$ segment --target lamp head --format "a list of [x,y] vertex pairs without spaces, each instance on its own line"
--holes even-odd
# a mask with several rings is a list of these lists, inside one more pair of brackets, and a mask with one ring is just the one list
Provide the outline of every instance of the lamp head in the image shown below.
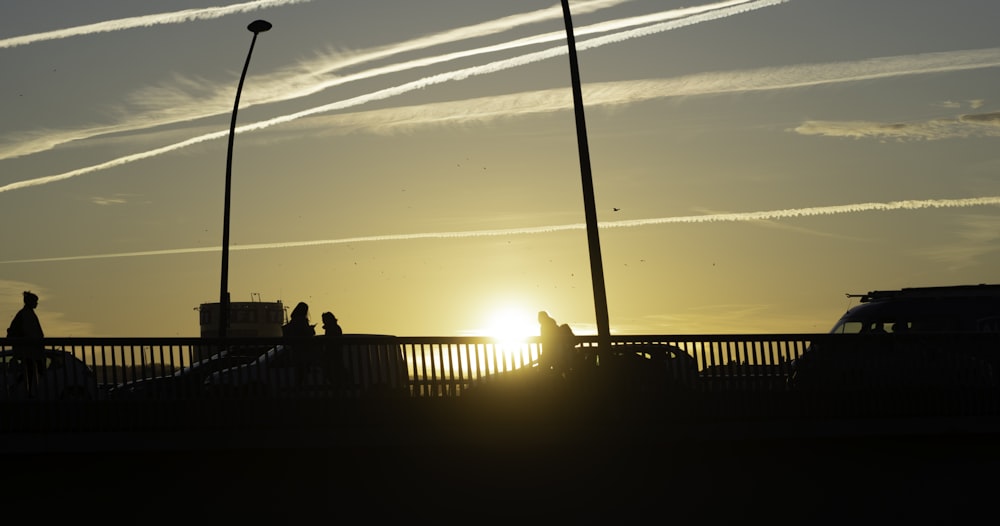
[[272,24],[264,20],[256,20],[248,24],[247,29],[255,34],[262,32],[265,32],[271,29]]

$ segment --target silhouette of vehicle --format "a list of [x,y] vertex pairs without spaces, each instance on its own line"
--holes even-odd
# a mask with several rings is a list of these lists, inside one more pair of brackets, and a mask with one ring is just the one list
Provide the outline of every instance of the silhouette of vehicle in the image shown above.
[[815,342],[793,364],[788,384],[795,389],[830,390],[910,390],[996,387],[1000,367],[1000,354],[1000,285],[983,284],[884,290],[849,296],[860,298],[860,303],[850,309],[836,322],[828,337]]
[[34,393],[29,396],[24,376],[25,368],[12,350],[0,351],[0,399],[11,400],[25,400],[29,398],[43,400],[92,400],[98,398],[98,387],[95,374],[84,362],[67,352],[56,349],[44,348],[44,369],[41,373]]
[[216,371],[240,365],[254,360],[260,355],[242,347],[238,352],[227,349],[180,369],[169,375],[139,379],[121,384],[108,391],[108,398],[116,400],[139,400],[196,398],[204,395],[204,384],[207,377]]
[[610,352],[598,358],[595,347],[575,345],[570,352],[571,358],[562,363],[562,368],[549,368],[536,361],[524,367],[484,377],[473,381],[469,391],[472,396],[511,392],[513,390],[534,389],[541,386],[562,386],[601,395],[619,395],[645,397],[653,397],[697,389],[699,381],[697,361],[689,353],[674,345],[663,343],[636,342],[614,344]]
[[404,395],[409,393],[409,376],[404,356],[395,336],[370,334],[347,334],[337,337],[318,336],[275,346],[251,362],[217,371],[209,375],[205,381],[205,388],[212,397],[233,398],[263,397],[267,398],[306,397],[318,398]]
[[694,388],[699,380],[697,361],[686,351],[672,344],[658,343],[627,343],[612,346],[612,351],[599,366],[606,372],[602,376],[611,382],[620,383],[622,387],[643,394],[658,394]]

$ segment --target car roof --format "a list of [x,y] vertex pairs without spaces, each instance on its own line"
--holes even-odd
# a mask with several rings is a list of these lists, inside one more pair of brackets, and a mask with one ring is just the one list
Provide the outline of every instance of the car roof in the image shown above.
[[974,298],[991,298],[1000,301],[1000,284],[980,284],[976,285],[965,285],[922,287],[911,287],[892,290],[875,290],[862,294],[848,294],[847,297],[859,297],[861,303],[870,303],[886,301],[896,301],[909,299],[932,300],[938,300],[953,299],[961,301],[970,301]]
[[851,321],[926,321],[935,320],[948,323],[944,325],[955,329],[970,330],[982,329],[982,321],[1000,317],[1000,285],[962,285],[964,286],[905,288],[896,290],[872,291],[866,294],[853,296],[860,298],[861,303],[847,310],[838,322]]

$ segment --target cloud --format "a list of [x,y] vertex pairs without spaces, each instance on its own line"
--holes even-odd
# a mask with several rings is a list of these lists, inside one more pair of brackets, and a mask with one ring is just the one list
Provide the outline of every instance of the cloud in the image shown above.
[[308,2],[312,0],[257,0],[244,3],[218,7],[191,9],[173,12],[124,18],[69,28],[8,38],[0,39],[0,49],[16,47],[40,42],[130,29],[150,27],[167,24],[174,24],[213,19],[235,14],[239,14],[267,8]]
[[1000,113],[992,112],[979,114],[967,114],[951,119],[935,119],[921,122],[899,123],[885,123],[869,121],[807,121],[795,128],[794,132],[804,135],[815,135],[861,139],[870,138],[885,141],[917,141],[980,137],[1000,137]]
[[[508,43],[402,62],[340,76],[339,71],[365,63],[431,47],[489,35],[563,16],[558,6],[462,27],[370,50],[346,53],[332,53],[256,79],[241,98],[241,108],[301,98],[334,87],[356,81],[479,55],[565,38],[562,32],[521,39]],[[112,124],[61,130],[35,130],[6,137],[0,149],[0,159],[13,158],[50,150],[60,145],[99,136],[146,129],[228,113],[231,109],[230,84],[220,86],[202,78],[186,78],[177,76],[168,85],[150,86],[124,97],[125,101],[116,113],[125,116],[125,120]],[[580,29],[585,34],[607,31],[661,18],[696,12],[689,9],[676,9],[663,13],[596,24]],[[574,7],[577,13],[588,13],[615,6],[632,0],[593,0]],[[128,23],[117,21],[101,23],[116,27],[138,27],[153,17],[137,17],[142,20]],[[184,12],[154,16],[170,22],[185,21]],[[735,0],[702,7],[710,10],[713,6],[745,3],[751,0]],[[89,25],[74,29],[74,33],[87,34]]]
[[[688,224],[777,220],[878,211],[913,210],[947,208],[959,208],[1000,205],[1000,196],[956,199],[909,200],[888,202],[874,202],[843,205],[748,212],[725,213],[600,222],[598,227],[603,229],[640,227],[671,224]],[[230,251],[273,249],[342,244],[417,240],[424,239],[452,239],[482,237],[540,234],[586,229],[586,224],[567,224],[507,229],[397,234],[321,240],[264,243],[231,246]],[[34,263],[113,258],[201,253],[219,251],[220,247],[199,247],[135,252],[0,261],[0,264]]]
[[990,113],[962,115],[958,120],[965,122],[969,122],[994,126],[1000,126],[1000,112],[992,112]]
[[95,196],[90,199],[92,203],[103,206],[109,205],[122,204],[126,203],[128,201],[122,197],[103,197]]
[[[587,86],[587,105],[627,104],[658,97],[705,95],[794,88],[904,76],[995,67],[1000,66],[1000,48],[877,58],[859,61],[766,68],[744,71],[699,74],[673,79],[658,79]],[[285,124],[305,118],[350,108],[443,83],[496,72],[566,54],[565,46],[561,46],[542,51],[422,78],[418,80],[290,114],[241,126],[237,131],[245,133]],[[55,182],[156,156],[203,142],[227,136],[229,131],[218,131],[147,151],[59,174],[11,183],[0,187],[0,193]],[[645,27],[594,38],[578,44],[579,48],[586,49],[668,30],[703,21],[718,19],[754,9],[782,3],[787,0],[760,0],[744,4]],[[537,100],[551,99],[566,90],[552,90],[519,95],[525,102],[533,97]],[[804,125],[795,131],[801,133],[816,133],[822,123],[817,121]],[[544,107],[520,104],[521,111],[546,111]],[[893,124],[880,127],[883,134],[903,127]],[[840,133],[851,133],[841,127]]]
[[[996,67],[1000,66],[1000,47],[979,50],[923,54],[827,64],[802,65],[733,72],[700,74],[672,79],[656,79],[591,85],[586,88],[588,105],[627,104],[655,98],[708,95],[809,87],[824,84],[853,82],[871,79]],[[560,47],[547,51],[442,74],[310,109],[238,127],[238,132],[244,133],[292,122],[303,118],[357,106],[449,81],[462,79],[541,60],[565,52]],[[51,183],[153,157],[228,135],[228,130],[223,130],[195,137],[170,145],[59,174],[11,183],[0,187],[0,193]],[[522,102],[515,104],[507,103],[510,108],[520,108],[520,113],[552,111],[566,107],[552,105],[567,90],[549,90],[516,95]],[[870,125],[810,121],[793,130],[799,133],[851,134],[872,133]],[[942,136],[942,131],[953,127],[947,122],[931,121],[922,132],[928,137]],[[880,123],[875,128],[884,135],[894,133],[903,138],[906,125]],[[419,122],[412,118],[410,126]],[[544,105],[546,98],[550,103],[548,107]],[[479,118],[486,114],[479,110]],[[502,116],[513,116],[509,111]],[[425,115],[424,122],[431,122]]]

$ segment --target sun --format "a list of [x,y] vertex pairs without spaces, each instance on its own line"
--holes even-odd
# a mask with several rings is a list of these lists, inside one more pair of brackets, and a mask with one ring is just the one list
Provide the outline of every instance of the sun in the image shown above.
[[486,326],[487,335],[504,344],[522,344],[529,338],[538,334],[537,312],[522,308],[514,307],[505,307],[494,310],[490,314]]

